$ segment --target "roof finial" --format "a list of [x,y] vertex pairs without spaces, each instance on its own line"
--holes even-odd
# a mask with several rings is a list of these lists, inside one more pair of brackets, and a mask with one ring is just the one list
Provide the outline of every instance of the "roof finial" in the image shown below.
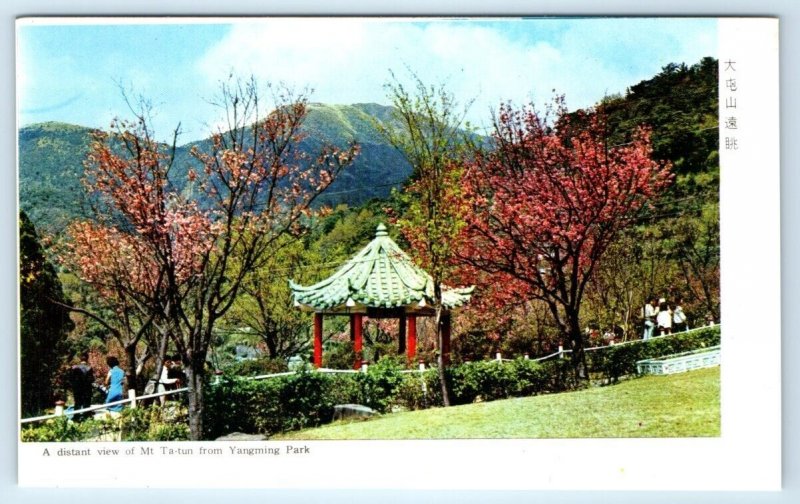
[[388,236],[388,234],[386,226],[382,223],[380,223],[377,227],[375,236],[378,237],[384,236]]

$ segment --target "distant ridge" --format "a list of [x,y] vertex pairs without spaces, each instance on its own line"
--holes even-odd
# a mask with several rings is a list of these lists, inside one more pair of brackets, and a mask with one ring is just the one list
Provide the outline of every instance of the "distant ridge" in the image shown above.
[[[719,177],[718,138],[718,61],[708,56],[694,65],[668,64],[657,75],[629,87],[625,94],[608,97],[600,104],[607,112],[612,141],[623,145],[640,124],[652,127],[655,158],[671,161],[678,179],[672,190],[674,196],[694,201],[698,195],[717,197]],[[361,154],[318,201],[322,204],[333,205],[344,203],[354,206],[374,198],[383,198],[407,179],[412,170],[404,158],[382,138],[374,126],[374,120],[386,123],[394,120],[392,107],[371,103],[340,105],[309,103],[309,112],[303,127],[307,137],[301,147],[314,152],[323,141],[342,146],[355,139],[361,146]],[[38,228],[50,233],[57,232],[77,216],[86,215],[82,202],[83,192],[80,182],[92,128],[56,122],[45,122],[19,129],[19,204]],[[207,147],[208,139],[184,144],[176,150],[176,173],[186,170],[195,161],[190,155],[190,147]]]
[[[53,121],[29,125],[19,130],[19,194],[20,208],[26,212],[37,227],[52,234],[61,230],[74,218],[88,216],[81,183],[83,164],[89,149],[93,128]],[[307,136],[302,147],[312,152],[326,141],[341,147],[354,140],[361,144],[361,153],[353,164],[342,174],[319,200],[320,204],[335,205],[341,203],[356,205],[373,198],[387,197],[393,187],[399,186],[411,172],[410,166],[398,152],[383,140],[375,128],[372,117],[383,122],[391,120],[393,108],[377,104],[331,105],[312,103],[302,129]],[[190,154],[191,147],[196,145],[201,148],[209,143],[209,139],[182,144],[176,151],[176,171],[180,173],[196,162]]]

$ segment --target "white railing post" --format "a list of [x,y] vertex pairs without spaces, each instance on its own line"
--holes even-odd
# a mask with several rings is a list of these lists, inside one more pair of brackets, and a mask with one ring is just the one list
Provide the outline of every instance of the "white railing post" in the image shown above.
[[563,358],[563,354],[564,352],[563,347],[564,346],[560,345],[558,347],[558,352],[559,358]]
[[502,362],[502,357],[501,352],[497,352],[496,355],[496,359],[498,362]]
[[131,409],[135,409],[137,407],[136,400],[136,392],[134,388],[130,388],[128,391],[128,395],[130,400],[130,405]]
[[530,358],[529,353],[525,352],[527,353],[524,353],[524,358],[525,360],[529,360]]
[[424,372],[426,368],[425,363],[423,360],[420,360],[419,363],[419,371]]
[[361,370],[363,373],[367,373],[368,371],[368,363],[367,361],[363,361],[361,366]]
[[64,415],[64,410],[65,402],[61,400],[57,400],[55,404],[55,415],[60,416]]

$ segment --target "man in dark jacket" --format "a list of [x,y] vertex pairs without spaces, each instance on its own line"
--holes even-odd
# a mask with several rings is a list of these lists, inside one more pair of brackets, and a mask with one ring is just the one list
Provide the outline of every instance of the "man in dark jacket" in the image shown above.
[[[70,372],[70,381],[74,398],[74,409],[77,410],[91,406],[91,401],[93,388],[94,378],[93,370],[88,363],[88,352],[81,353],[81,362],[71,367]],[[76,420],[81,420],[90,416],[90,413],[76,415]]]

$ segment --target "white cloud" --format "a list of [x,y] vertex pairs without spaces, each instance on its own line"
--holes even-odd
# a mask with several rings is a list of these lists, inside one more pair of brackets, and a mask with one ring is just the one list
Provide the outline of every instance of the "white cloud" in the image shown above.
[[[211,81],[218,81],[232,71],[239,75],[254,75],[262,80],[313,87],[315,101],[335,103],[386,102],[383,84],[389,79],[389,68],[403,76],[406,64],[428,84],[444,82],[461,101],[476,99],[471,113],[473,122],[486,122],[489,110],[505,99],[520,103],[534,99],[540,103],[549,100],[553,89],[565,94],[570,107],[590,106],[608,93],[624,92],[625,88],[656,73],[663,65],[672,61],[694,63],[703,55],[715,55],[715,30],[708,30],[708,22],[699,29],[689,20],[511,20],[505,25],[514,32],[499,29],[497,23],[385,21],[373,19],[270,19],[234,25],[226,37],[203,56],[198,65],[200,72]],[[565,27],[558,36],[537,33],[553,26],[546,23],[560,23]]]
[[[607,93],[624,92],[626,87],[652,75],[670,61],[696,62],[703,55],[715,55],[715,31],[711,22],[699,23],[689,20],[510,20],[502,30],[500,24],[451,21],[420,22],[393,20],[338,18],[268,19],[234,25],[228,35],[204,55],[197,68],[211,83],[226,77],[230,71],[240,75],[252,74],[264,81],[283,82],[299,87],[310,86],[315,90],[312,100],[332,103],[387,102],[383,85],[388,80],[390,68],[402,76],[406,65],[429,84],[444,82],[461,101],[476,99],[471,114],[473,123],[487,122],[489,110],[505,99],[520,103],[534,99],[540,103],[549,100],[553,89],[565,94],[570,107],[590,106]],[[561,29],[553,31],[556,22]]]
[[519,104],[534,99],[539,103],[549,100],[553,89],[566,95],[570,108],[592,105],[606,93],[624,92],[627,87],[653,75],[669,62],[695,63],[701,56],[716,55],[716,32],[714,20],[666,19],[589,19],[421,20],[332,18],[252,19],[209,30],[180,30],[180,26],[144,27],[110,30],[103,26],[19,30],[18,91],[21,124],[47,120],[59,120],[92,126],[105,126],[112,115],[125,115],[127,110],[116,85],[117,81],[152,99],[158,110],[157,131],[169,132],[180,120],[187,140],[204,137],[221,113],[203,100],[212,98],[219,82],[232,71],[241,76],[255,75],[262,81],[285,82],[298,88],[313,87],[313,100],[328,103],[387,102],[384,85],[390,77],[390,68],[404,79],[406,65],[430,85],[443,83],[463,102],[475,99],[469,119],[475,124],[488,123],[490,109],[507,99]]

